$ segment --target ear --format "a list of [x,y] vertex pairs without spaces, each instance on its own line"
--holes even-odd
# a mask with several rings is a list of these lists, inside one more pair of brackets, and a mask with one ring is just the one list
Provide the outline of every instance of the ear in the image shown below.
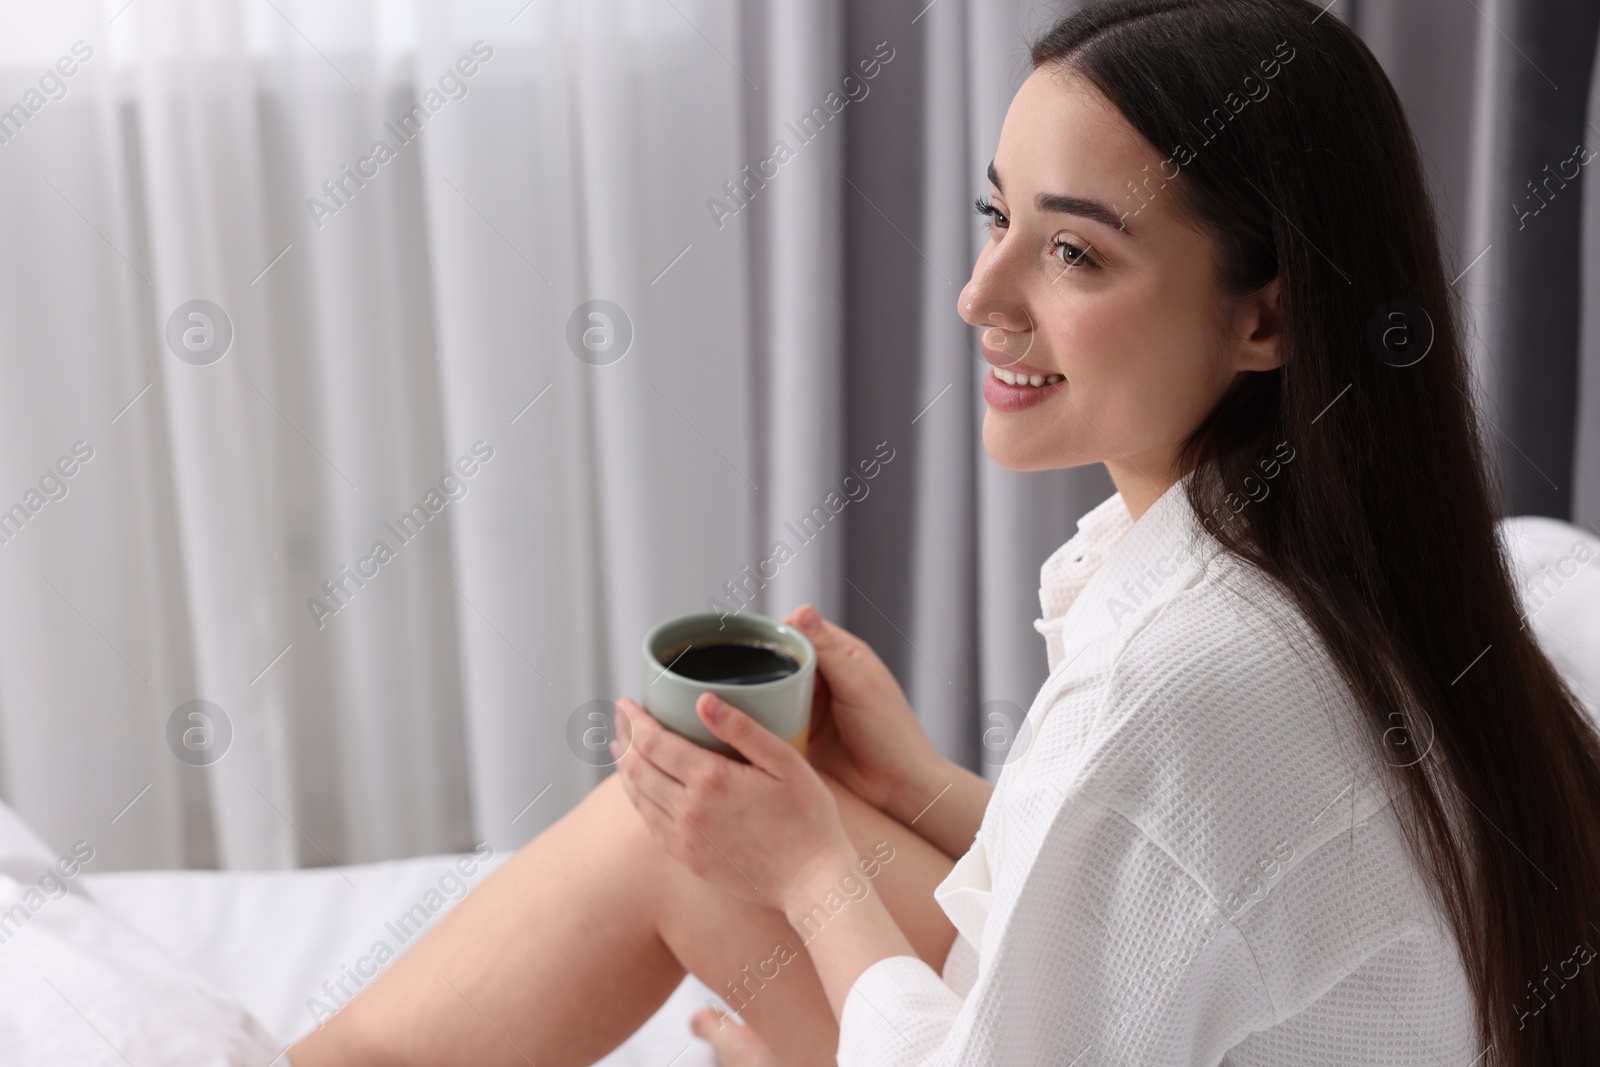
[[1241,303],[1236,311],[1234,338],[1234,371],[1267,371],[1283,365],[1282,343],[1283,336],[1280,306],[1280,279],[1274,278],[1264,288]]

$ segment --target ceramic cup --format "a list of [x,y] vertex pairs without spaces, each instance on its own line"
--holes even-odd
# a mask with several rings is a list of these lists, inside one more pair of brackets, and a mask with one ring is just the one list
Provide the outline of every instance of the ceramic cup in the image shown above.
[[[706,612],[680,616],[659,624],[647,634],[643,642],[644,682],[643,706],[658,721],[672,731],[714,751],[734,757],[736,751],[710,733],[694,711],[698,695],[708,691],[747,714],[804,754],[811,712],[816,659],[815,649],[803,632],[773,619],[751,613],[732,614]],[[674,673],[669,664],[689,645],[701,647],[732,642],[752,642],[780,647],[800,662],[798,671],[778,679],[754,684],[737,684],[697,680]]]

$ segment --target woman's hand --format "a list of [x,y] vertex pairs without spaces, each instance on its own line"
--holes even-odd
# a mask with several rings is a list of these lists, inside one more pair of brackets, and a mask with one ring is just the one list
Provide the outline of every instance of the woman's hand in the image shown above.
[[833,793],[810,764],[793,747],[739,710],[706,692],[696,702],[696,712],[709,730],[751,762],[744,764],[699,746],[663,727],[635,702],[626,698],[617,701],[617,737],[611,745],[625,791],[652,835],[669,854],[702,879],[745,900],[786,912],[794,896],[815,883],[818,876],[835,877],[856,862],[854,849],[844,829]]
[[[631,699],[618,700],[618,738],[611,743],[623,786],[650,833],[671,856],[704,881],[748,901],[780,911],[798,935],[811,927],[817,907],[857,872],[870,876],[844,829],[832,791],[815,769],[789,743],[708,692],[697,699],[696,713],[711,733],[751,761],[747,765],[702,748],[664,728]],[[865,970],[882,959],[916,953],[878,893],[868,891],[842,910],[828,906],[830,936],[806,939],[808,953],[837,1020],[851,987]],[[762,1062],[746,1058],[745,1066]]]
[[928,800],[925,779],[937,775],[944,762],[915,716],[899,683],[876,653],[860,638],[821,617],[814,607],[806,603],[782,620],[805,633],[817,650],[818,663],[807,757],[816,768],[829,774],[872,805],[904,821]]

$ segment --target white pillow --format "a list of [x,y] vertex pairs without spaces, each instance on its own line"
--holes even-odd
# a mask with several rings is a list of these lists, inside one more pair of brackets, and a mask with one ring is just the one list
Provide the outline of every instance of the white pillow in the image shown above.
[[129,1064],[182,1064],[197,1067],[263,1067],[288,1065],[280,1047],[245,1009],[98,906],[76,882],[82,865],[93,858],[93,846],[81,841],[61,857],[53,854],[12,809],[0,802],[0,1062],[17,1067],[125,1067]]
[[1594,718],[1600,724],[1600,539],[1589,529],[1546,517],[1525,516],[1502,519],[1499,525],[1502,541],[1509,555],[1522,604],[1524,620],[1540,646]]

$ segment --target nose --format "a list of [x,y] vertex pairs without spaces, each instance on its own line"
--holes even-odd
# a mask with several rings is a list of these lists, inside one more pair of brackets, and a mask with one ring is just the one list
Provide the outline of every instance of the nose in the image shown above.
[[1018,297],[1009,277],[1006,250],[1002,241],[984,249],[979,255],[968,283],[958,296],[958,313],[968,324],[982,328],[981,342],[984,358],[993,365],[1004,367],[1023,361],[1033,340],[1033,319]]
[[1034,321],[1021,304],[1001,304],[997,302],[982,302],[977,299],[965,299],[966,293],[974,287],[968,284],[968,290],[964,291],[960,313],[965,321],[974,326],[982,326],[981,347],[982,357],[997,366],[1012,366],[1025,360],[1034,345]]

